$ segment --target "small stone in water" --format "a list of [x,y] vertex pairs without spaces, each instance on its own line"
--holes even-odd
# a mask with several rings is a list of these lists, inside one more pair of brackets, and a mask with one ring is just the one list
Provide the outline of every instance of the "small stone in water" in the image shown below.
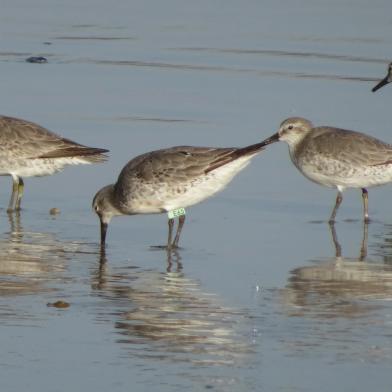
[[48,308],[49,307],[63,308],[67,308],[71,305],[68,302],[60,300],[57,301],[53,303],[47,303]]
[[60,209],[58,208],[54,208],[56,207],[52,208],[49,210],[50,215],[55,215],[60,214]]
[[33,56],[28,58],[27,57],[26,62],[33,63],[47,63],[48,61],[45,57],[39,56]]

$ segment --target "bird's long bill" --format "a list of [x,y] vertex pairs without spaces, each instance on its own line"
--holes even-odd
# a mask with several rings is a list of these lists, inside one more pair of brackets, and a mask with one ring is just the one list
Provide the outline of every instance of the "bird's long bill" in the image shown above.
[[276,133],[274,134],[260,143],[261,147],[263,147],[273,143],[279,141],[279,133]]
[[384,86],[385,85],[389,83],[388,78],[389,77],[386,77],[380,81],[374,88],[373,86],[372,92],[374,92],[378,90]]
[[108,223],[103,222],[101,218],[100,222],[101,234],[101,247],[103,247],[105,246],[106,234],[107,233]]

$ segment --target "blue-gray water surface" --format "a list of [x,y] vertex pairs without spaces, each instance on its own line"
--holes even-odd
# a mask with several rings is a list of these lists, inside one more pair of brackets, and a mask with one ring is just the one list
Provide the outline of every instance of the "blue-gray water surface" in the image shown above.
[[[391,57],[392,29],[390,1],[249,1],[94,1],[5,0],[0,15],[1,113],[31,120],[80,143],[110,149],[110,159],[106,164],[72,167],[55,176],[26,179],[22,213],[8,216],[5,210],[11,188],[10,177],[1,177],[0,206],[0,375],[2,391],[195,391],[390,391],[392,356],[392,225],[391,185],[369,190],[371,224],[363,226],[360,191],[347,191],[334,228],[325,223],[335,200],[335,191],[308,182],[291,164],[285,144],[274,144],[260,154],[222,193],[189,209],[179,251],[170,255],[150,247],[164,243],[167,233],[167,218],[164,214],[114,218],[109,228],[107,253],[99,255],[99,223],[91,208],[92,197],[99,188],[114,181],[123,165],[131,158],[146,151],[176,145],[245,146],[275,133],[282,119],[294,115],[307,117],[315,123],[363,131],[386,141],[392,141],[390,114],[392,87],[388,85],[373,95],[371,88],[383,77]],[[44,56],[49,62],[35,65],[24,61],[31,56]],[[70,307],[47,306],[64,300]],[[57,216],[48,214],[53,206],[61,211]]]

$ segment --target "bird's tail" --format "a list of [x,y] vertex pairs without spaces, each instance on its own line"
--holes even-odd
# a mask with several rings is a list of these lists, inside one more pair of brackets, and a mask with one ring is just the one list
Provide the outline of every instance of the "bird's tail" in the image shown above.
[[109,158],[105,153],[109,152],[109,150],[105,149],[84,146],[80,145],[80,146],[77,145],[51,151],[38,157],[43,159],[64,158],[79,158],[88,163],[96,163],[105,161]]

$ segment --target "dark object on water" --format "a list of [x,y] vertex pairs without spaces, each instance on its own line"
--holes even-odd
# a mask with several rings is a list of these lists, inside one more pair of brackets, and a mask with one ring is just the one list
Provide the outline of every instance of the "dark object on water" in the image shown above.
[[26,59],[26,62],[33,63],[39,63],[39,64],[43,63],[47,63],[48,61],[45,57],[39,56],[33,56]]
[[53,303],[47,303],[47,306],[50,307],[54,307],[62,309],[67,308],[71,305],[68,302],[60,300],[59,300]]
[[55,207],[51,208],[49,211],[50,215],[56,215],[60,214],[60,209]]

